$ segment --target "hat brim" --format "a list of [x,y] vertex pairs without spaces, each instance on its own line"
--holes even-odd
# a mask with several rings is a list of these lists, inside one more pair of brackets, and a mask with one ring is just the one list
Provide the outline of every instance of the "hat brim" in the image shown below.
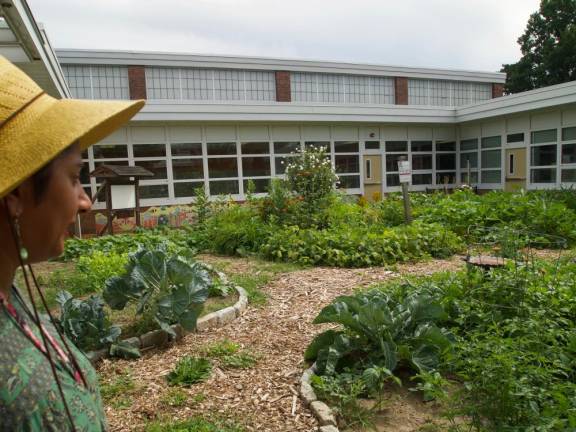
[[131,119],[144,105],[146,101],[93,101],[70,99],[57,100],[45,95],[32,105],[43,105],[42,111],[35,116],[22,113],[0,128],[0,148],[9,140],[17,149],[0,159],[0,169],[3,173],[0,180],[0,197],[5,195],[56,157],[59,153],[72,144],[78,142],[82,150],[103,139]]

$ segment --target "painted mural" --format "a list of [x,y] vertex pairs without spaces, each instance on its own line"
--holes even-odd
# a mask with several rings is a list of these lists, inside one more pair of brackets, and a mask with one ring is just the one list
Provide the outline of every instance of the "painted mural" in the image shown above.
[[[159,226],[164,226],[179,227],[186,224],[192,224],[195,219],[195,209],[191,206],[162,206],[158,207],[151,207],[141,213],[141,224],[143,228],[153,228]],[[134,215],[127,217],[118,217],[113,220],[113,229],[115,233],[120,233],[133,231],[137,227]],[[99,232],[106,226],[107,220],[106,214],[98,212],[95,216],[96,231]]]

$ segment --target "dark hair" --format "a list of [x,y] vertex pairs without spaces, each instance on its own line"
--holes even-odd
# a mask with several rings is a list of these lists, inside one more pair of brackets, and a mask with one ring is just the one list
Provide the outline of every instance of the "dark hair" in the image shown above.
[[55,162],[59,159],[68,155],[75,147],[77,143],[73,143],[73,144],[67,147],[61,152],[52,160],[33,175],[32,179],[34,191],[34,199],[37,205],[41,202],[45,194],[47,189],[53,173],[53,169]]

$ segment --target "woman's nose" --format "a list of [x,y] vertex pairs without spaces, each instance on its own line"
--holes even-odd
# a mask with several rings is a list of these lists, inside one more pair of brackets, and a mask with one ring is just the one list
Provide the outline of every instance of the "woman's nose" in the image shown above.
[[79,213],[86,212],[90,210],[92,206],[92,202],[88,195],[87,195],[85,191],[81,186],[80,191],[80,195],[79,200],[78,211]]

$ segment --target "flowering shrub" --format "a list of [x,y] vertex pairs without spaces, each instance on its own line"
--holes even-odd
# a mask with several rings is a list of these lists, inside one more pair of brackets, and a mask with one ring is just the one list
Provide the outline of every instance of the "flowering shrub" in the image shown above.
[[308,205],[313,206],[330,196],[338,179],[332,166],[329,157],[323,148],[317,149],[313,148],[309,148],[302,152],[289,163],[286,168],[286,178],[291,189],[300,196]]

